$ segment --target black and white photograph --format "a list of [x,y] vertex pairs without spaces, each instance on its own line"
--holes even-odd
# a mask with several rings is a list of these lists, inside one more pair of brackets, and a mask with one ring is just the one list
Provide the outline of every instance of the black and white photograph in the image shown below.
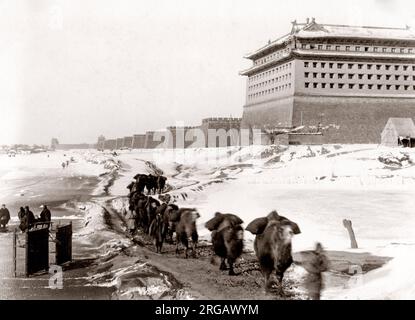
[[[185,307],[186,301],[203,301],[197,312],[204,315],[260,315],[260,301],[315,300],[415,300],[415,2],[408,0],[353,0],[349,1],[215,0],[0,0],[0,300],[152,300],[152,315],[166,320],[170,314],[192,319],[192,308]],[[227,305],[211,305],[208,301],[228,301]]]

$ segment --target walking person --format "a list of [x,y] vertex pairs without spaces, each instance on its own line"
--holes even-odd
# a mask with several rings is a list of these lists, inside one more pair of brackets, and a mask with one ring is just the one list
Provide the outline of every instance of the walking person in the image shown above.
[[2,204],[2,206],[0,210],[0,227],[4,229],[5,229],[7,225],[10,220],[10,214],[8,209],[7,209],[5,204]]
[[322,290],[324,289],[324,285],[322,273],[328,270],[329,266],[329,261],[327,257],[321,244],[317,242],[315,250],[311,251],[307,261],[302,262],[300,265],[304,267],[308,272],[308,274],[305,278],[305,287],[308,293],[310,299],[315,300],[320,300]]
[[136,225],[137,216],[134,210],[129,210],[126,215],[125,219],[126,219],[127,228],[130,235],[133,235],[136,230],[137,226]]

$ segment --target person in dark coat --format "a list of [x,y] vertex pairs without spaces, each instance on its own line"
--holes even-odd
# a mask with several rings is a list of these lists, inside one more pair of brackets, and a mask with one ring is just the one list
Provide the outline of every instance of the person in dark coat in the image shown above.
[[30,229],[36,221],[36,219],[33,213],[29,208],[29,206],[26,206],[25,209],[26,225],[26,229]]
[[25,209],[22,207],[20,207],[20,209],[18,213],[18,217],[20,222],[19,227],[23,233],[27,228],[27,222]]
[[42,222],[50,222],[51,220],[51,213],[47,206],[48,205],[43,205],[43,209],[41,213],[40,212],[40,217],[39,221]]
[[18,214],[18,218],[20,221],[24,218],[25,214],[25,209],[22,207],[20,207]]
[[3,204],[0,210],[0,227],[2,228],[6,228],[7,225],[10,220],[10,214],[8,209],[7,209],[5,204]]

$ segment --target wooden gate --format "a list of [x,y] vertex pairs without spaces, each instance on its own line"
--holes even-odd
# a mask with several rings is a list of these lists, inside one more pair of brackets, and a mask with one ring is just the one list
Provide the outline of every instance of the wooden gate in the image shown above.
[[56,233],[56,264],[61,265],[72,260],[72,223],[62,226],[57,226]]
[[44,223],[42,224],[36,224],[33,228],[26,232],[26,276],[31,275],[40,271],[47,271],[49,268],[49,223]]

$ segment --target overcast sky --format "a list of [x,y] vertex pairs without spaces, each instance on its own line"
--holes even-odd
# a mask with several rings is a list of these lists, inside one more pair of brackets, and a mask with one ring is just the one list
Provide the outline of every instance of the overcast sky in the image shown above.
[[415,2],[392,0],[312,1],[283,0],[153,0],[149,1],[97,0],[0,0],[0,122],[0,144],[23,143],[49,143],[52,137],[57,137],[62,143],[95,142],[100,133],[109,139],[162,128],[182,120],[187,125],[198,125],[205,116],[242,116],[245,93],[245,79],[237,73],[250,65],[243,55],[290,31],[290,22],[295,19],[300,22],[311,16],[321,23],[404,27],[406,24],[415,27]]

